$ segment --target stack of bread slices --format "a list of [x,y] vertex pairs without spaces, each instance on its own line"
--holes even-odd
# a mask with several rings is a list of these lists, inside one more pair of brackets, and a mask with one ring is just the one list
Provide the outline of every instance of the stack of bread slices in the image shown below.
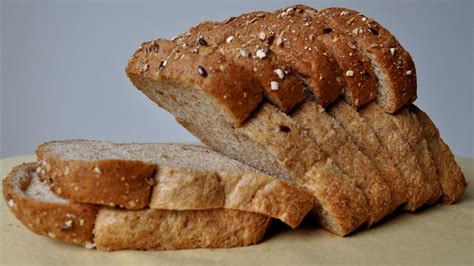
[[125,71],[132,83],[148,97],[176,117],[177,121],[209,147],[178,144],[114,144],[109,142],[80,140],[51,142],[42,145],[37,149],[38,163],[22,165],[14,169],[3,183],[4,196],[15,215],[34,232],[62,240],[104,250],[129,249],[168,249],[241,246],[256,243],[262,239],[271,218],[276,218],[295,228],[309,211],[314,215],[322,227],[337,235],[344,236],[363,226],[369,227],[397,210],[413,211],[439,202],[451,204],[461,197],[466,187],[465,179],[449,148],[442,140],[436,127],[427,115],[413,104],[417,96],[416,71],[412,58],[391,33],[375,21],[353,10],[342,8],[315,9],[298,5],[271,12],[252,12],[220,22],[204,22],[171,40],[160,39],[143,43],[130,59]]

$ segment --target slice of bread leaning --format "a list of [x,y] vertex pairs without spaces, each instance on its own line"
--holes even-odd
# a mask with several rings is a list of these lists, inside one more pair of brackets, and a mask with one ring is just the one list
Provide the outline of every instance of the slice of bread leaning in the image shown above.
[[47,183],[41,181],[36,170],[36,164],[30,163],[15,167],[3,181],[3,195],[10,209],[21,222],[34,233],[70,243],[83,245],[87,248],[97,247],[97,249],[107,251],[126,249],[155,250],[165,250],[199,248],[225,248],[251,245],[261,241],[271,221],[270,217],[255,213],[223,209],[195,210],[184,211],[147,209],[139,210],[126,210],[90,204],[74,203],[67,199],[59,197],[50,190]]
[[103,141],[77,140],[48,142],[38,147],[37,152],[39,163],[38,171],[44,179],[48,180],[54,192],[76,202],[90,203],[136,210],[145,208],[173,210],[197,210],[223,208],[259,213],[278,219],[295,228],[315,204],[315,197],[304,188],[287,180],[270,176],[244,164],[215,152],[203,146],[180,144],[119,144]]

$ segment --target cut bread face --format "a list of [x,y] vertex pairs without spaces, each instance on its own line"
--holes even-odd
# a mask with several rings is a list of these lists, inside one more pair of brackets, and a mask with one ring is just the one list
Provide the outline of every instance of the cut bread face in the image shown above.
[[67,199],[62,198],[50,191],[48,185],[40,180],[36,171],[36,164],[30,163],[15,167],[3,181],[3,193],[6,202],[19,221],[34,233],[70,243],[83,245],[87,248],[96,248],[100,250],[109,251],[124,249],[157,250],[165,250],[199,248],[225,248],[251,245],[261,241],[271,221],[270,217],[259,214],[234,210],[219,209],[188,211],[179,211],[146,209],[137,211],[116,209],[89,204],[74,203]]
[[103,208],[98,212],[95,228],[95,244],[99,250],[111,251],[125,249],[154,250],[168,250],[202,248],[227,248],[252,245],[260,242],[270,224],[271,218],[263,215],[235,210],[216,209],[193,211],[194,210],[180,211],[147,209],[132,211]]
[[451,204],[455,202],[462,197],[467,186],[465,178],[459,166],[455,161],[454,156],[449,147],[442,139],[438,130],[428,115],[416,106],[413,104],[410,108],[410,112],[415,115],[422,129],[422,133],[426,141],[436,167],[437,176],[442,192],[442,200],[444,203]]
[[[70,140],[49,142],[39,146],[37,152],[40,163],[38,170],[50,183],[53,191],[77,202],[114,206],[137,210],[148,206],[154,209],[177,210],[197,210],[223,208],[259,213],[279,219],[295,228],[315,205],[315,198],[309,191],[290,181],[270,176],[244,164],[215,152],[203,146],[180,144],[117,144],[104,141]],[[144,198],[142,205],[133,205],[133,203]]]

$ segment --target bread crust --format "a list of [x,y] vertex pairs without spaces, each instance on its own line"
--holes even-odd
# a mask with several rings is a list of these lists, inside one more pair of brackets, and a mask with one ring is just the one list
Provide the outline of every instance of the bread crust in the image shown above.
[[[197,210],[219,208],[225,208],[258,213],[279,219],[294,228],[298,226],[308,212],[314,207],[316,199],[309,191],[289,181],[269,176],[247,166],[237,170],[216,169],[207,171],[190,169],[177,166],[162,166],[158,162],[133,160],[133,154],[129,160],[112,159],[96,160],[68,160],[53,152],[55,146],[79,144],[94,152],[100,152],[94,149],[93,143],[107,143],[117,150],[122,146],[128,144],[115,144],[107,142],[80,140],[50,142],[40,145],[37,151],[40,172],[43,178],[49,181],[52,191],[76,202],[89,203],[135,210],[142,209],[148,207],[155,209],[178,210]],[[218,154],[201,146],[193,152],[194,145],[180,145],[184,149],[189,149],[186,160],[203,160],[199,158],[208,155],[204,152]],[[132,144],[146,149],[148,144]],[[231,163],[231,159],[221,156],[227,160]]]
[[70,199],[75,202],[99,204],[114,207],[116,206],[128,209],[141,209],[147,206],[149,202],[152,187],[155,183],[155,174],[157,170],[157,165],[152,163],[128,160],[111,160],[83,161],[65,161],[48,151],[49,146],[55,145],[55,142],[49,142],[39,146],[36,152],[41,170],[41,177],[47,180],[50,184],[51,188],[56,194]]
[[[259,86],[255,86],[255,80],[248,70],[229,61],[215,49],[208,47],[200,48],[199,53],[194,53],[187,48],[177,49],[170,41],[159,39],[148,43],[136,51],[129,61],[126,70],[126,74],[134,85],[142,90],[150,82],[146,79],[155,80],[160,80],[171,83],[177,82],[181,83],[185,86],[196,87],[204,92],[217,103],[223,107],[223,111],[229,123],[235,124],[237,126],[243,122],[258,105],[261,101],[263,96],[263,88]],[[200,68],[204,69],[201,76],[198,72]],[[155,49],[148,47],[159,47],[161,48]],[[162,50],[161,47],[168,47]],[[166,53],[172,51],[170,55]]]
[[[327,8],[319,11],[318,14],[329,26],[338,31],[347,34],[356,41],[360,49],[370,56],[373,62],[380,71],[379,80],[388,80],[385,84],[386,88],[379,88],[378,102],[383,110],[390,113],[394,113],[403,106],[414,101],[417,96],[417,82],[415,65],[410,55],[390,32],[372,18],[368,18],[356,11],[345,8]],[[386,97],[380,94],[381,90],[390,95]]]
[[50,202],[33,199],[24,193],[34,178],[39,179],[36,175],[36,163],[17,165],[3,181],[3,194],[5,199],[14,215],[29,229],[33,232],[40,235],[48,236],[55,239],[71,243],[83,245],[93,242],[93,230],[97,212],[100,207],[88,204],[72,203],[68,201],[62,202]]
[[[11,210],[20,222],[35,233],[66,242],[83,245],[87,248],[92,248],[96,246],[98,250],[109,251],[122,249],[165,250],[192,248],[225,248],[255,244],[261,241],[271,221],[270,216],[234,210],[217,209],[190,211],[178,211],[146,209],[142,210],[124,210],[89,204],[73,203],[66,199],[60,198],[49,191],[47,184],[41,183],[36,172],[36,164],[30,163],[15,167],[3,181],[3,195]],[[35,186],[35,190],[28,192],[30,186]],[[45,196],[45,190],[49,192],[50,196]]]

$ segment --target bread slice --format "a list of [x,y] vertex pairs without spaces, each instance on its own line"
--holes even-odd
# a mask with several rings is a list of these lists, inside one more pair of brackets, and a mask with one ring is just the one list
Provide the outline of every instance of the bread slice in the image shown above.
[[430,182],[424,176],[416,155],[414,151],[407,141],[404,134],[394,122],[393,115],[385,113],[376,103],[370,103],[359,110],[360,114],[368,124],[374,132],[399,169],[407,184],[408,199],[407,208],[413,211],[417,209],[430,201],[434,194],[432,190]]
[[147,209],[138,211],[122,210],[87,204],[73,203],[66,199],[59,197],[50,191],[46,183],[41,182],[36,171],[36,165],[32,163],[18,166],[3,180],[3,191],[4,197],[10,209],[25,226],[35,233],[70,243],[85,245],[85,247],[108,251],[122,249],[150,249],[157,250],[195,248],[222,248],[251,245],[261,241],[271,221],[270,217],[258,214],[233,210],[218,209],[191,211],[175,211]]
[[431,189],[431,199],[425,204],[432,204],[437,202],[442,193],[438,179],[435,166],[430,152],[427,146],[427,143],[422,133],[422,129],[418,120],[414,114],[409,111],[409,107],[404,107],[395,114],[390,117],[398,127],[398,128],[413,151],[418,161],[424,178],[426,183],[426,189]]
[[318,145],[328,157],[332,158],[334,161],[344,173],[352,177],[366,197],[369,204],[369,209],[370,218],[368,221],[368,225],[375,223],[389,214],[391,205],[391,190],[370,159],[358,149],[344,128],[329,115],[325,111],[323,107],[313,102],[305,102],[296,109],[292,116]]
[[454,156],[449,147],[441,138],[438,130],[427,114],[414,105],[409,107],[411,113],[415,115],[422,128],[422,133],[427,143],[429,150],[431,153],[436,169],[438,180],[442,190],[442,201],[447,204],[451,204],[457,201],[463,195],[467,185],[465,178],[459,166],[455,161]]
[[387,112],[393,113],[406,104],[414,101],[417,97],[416,90],[417,86],[416,71],[414,63],[410,55],[390,32],[381,25],[371,18],[368,18],[356,11],[344,8],[327,8],[319,11],[318,14],[321,20],[328,24],[333,30],[347,34],[357,42],[357,45],[361,52],[371,59],[372,65],[379,81],[377,100],[381,108]]
[[403,204],[409,201],[407,190],[408,186],[404,176],[400,173],[400,169],[395,164],[396,160],[391,157],[382,144],[375,133],[370,126],[360,115],[358,111],[342,100],[338,100],[332,104],[328,110],[328,113],[347,131],[351,138],[357,145],[360,151],[373,161],[374,165],[385,178],[385,180],[391,189],[391,194],[392,204],[391,211],[393,211]]
[[[225,208],[258,213],[271,216],[281,220],[295,228],[315,204],[315,199],[308,190],[286,180],[272,177],[202,146],[179,144],[116,144],[103,141],[71,140],[49,142],[39,146],[37,152],[41,165],[39,169],[52,185],[53,191],[77,202],[90,203],[112,206],[118,206],[130,209],[141,209],[147,206],[156,209],[179,210],[195,210]],[[143,205],[139,206],[132,204],[144,198]]]
[[224,209],[216,209],[179,211],[147,209],[132,211],[103,208],[98,212],[95,228],[95,244],[99,250],[110,251],[125,249],[156,250],[167,250],[201,248],[227,248],[252,245],[260,242],[270,224],[271,218],[260,214]]

